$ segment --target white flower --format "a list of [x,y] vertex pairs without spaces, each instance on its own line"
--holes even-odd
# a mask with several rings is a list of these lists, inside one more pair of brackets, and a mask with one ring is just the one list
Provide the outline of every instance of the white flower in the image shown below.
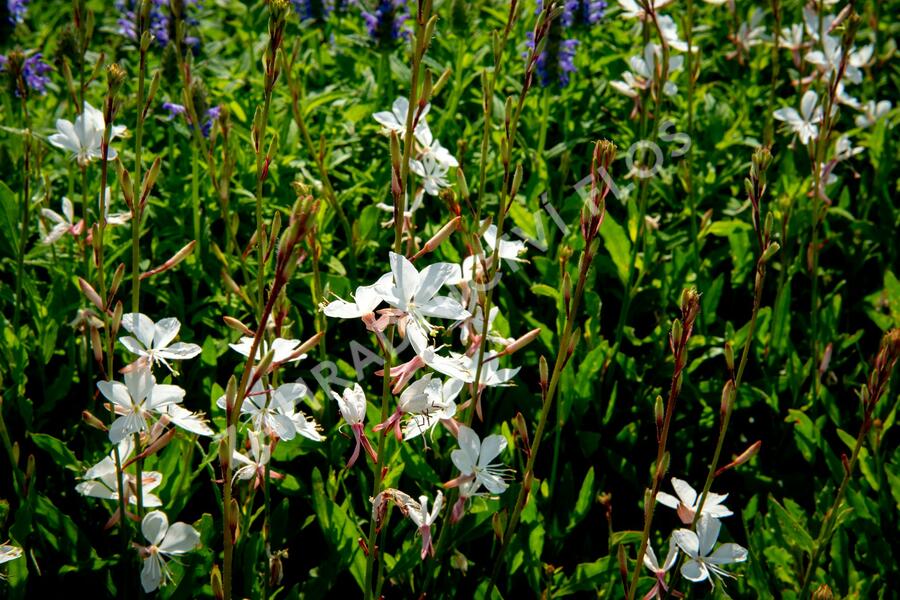
[[[623,73],[623,81],[614,81],[610,83],[613,88],[627,96],[634,98],[638,96],[640,91],[646,89],[651,81],[657,81],[661,70],[657,67],[662,55],[661,47],[651,42],[644,47],[643,54],[632,56],[629,61],[632,73],[627,72]],[[679,55],[670,55],[668,71],[669,76],[683,67],[683,57]],[[667,95],[671,96],[677,93],[677,87],[671,80],[666,80],[663,85],[663,92]]]
[[167,567],[163,556],[171,557],[185,554],[197,547],[200,541],[199,532],[190,525],[180,522],[169,525],[167,516],[162,511],[151,511],[144,517],[141,527],[144,537],[150,542],[150,546],[140,548],[140,552],[144,561],[144,565],[141,573],[141,582],[145,592],[150,593],[171,579],[171,575]]
[[657,580],[654,586],[644,597],[645,600],[654,597],[661,599],[669,592],[665,582],[665,577],[666,573],[675,563],[678,551],[678,547],[674,540],[670,538],[668,552],[662,565],[659,564],[656,556],[651,545],[648,544],[643,559],[644,566],[653,573]]
[[161,413],[167,420],[178,427],[196,435],[207,436],[213,436],[214,432],[209,426],[203,413],[195,413],[188,410],[177,404],[170,404],[165,406]]
[[434,138],[432,132],[423,119],[421,122],[421,130],[416,130],[416,138],[422,147],[421,149],[422,155],[430,157],[443,167],[447,169],[459,167],[459,163],[455,158],[438,140]]
[[436,329],[427,321],[426,317],[433,317],[457,320],[461,320],[471,316],[458,301],[447,296],[436,296],[442,286],[450,280],[460,279],[459,265],[448,263],[435,263],[424,268],[420,273],[411,262],[402,255],[390,252],[390,261],[393,277],[392,283],[383,283],[376,286],[378,292],[387,303],[410,316],[407,329],[419,329],[412,335],[428,336]]
[[[811,5],[803,7],[803,14],[804,22],[808,34],[813,40],[818,41],[820,32],[819,27],[819,14]],[[822,20],[822,30],[827,35],[831,30],[837,16],[833,15],[823,15]]]
[[[382,125],[382,131],[388,135],[391,131],[396,132],[398,137],[403,138],[405,134],[406,126],[406,121],[409,108],[408,98],[398,97],[393,103],[390,111],[382,111],[374,113],[373,118]],[[414,132],[414,136],[418,139],[422,133],[423,129],[428,127],[425,124],[425,117],[430,109],[430,103],[426,105],[419,116],[419,120]]]
[[420,160],[410,159],[410,170],[422,179],[425,192],[433,196],[438,196],[441,189],[449,187],[450,185],[446,178],[448,167],[436,160],[432,155],[426,154]]
[[[452,419],[455,415],[457,408],[455,401],[465,383],[459,379],[449,378],[442,384],[436,380],[431,381],[438,383],[437,394],[433,394],[429,398],[430,403],[426,410],[415,414],[411,414],[403,427],[403,438],[406,442],[433,429],[440,421]],[[424,376],[431,378],[431,374]]]
[[119,338],[120,342],[131,352],[147,360],[151,366],[160,362],[176,375],[168,361],[190,359],[200,354],[201,350],[200,346],[190,343],[179,342],[172,344],[180,329],[180,322],[175,318],[165,318],[156,323],[142,313],[128,313],[122,316],[121,323],[125,330],[137,337],[127,336]]
[[809,90],[802,96],[800,112],[791,107],[782,108],[774,111],[774,117],[779,120],[785,122],[790,130],[798,135],[802,144],[807,145],[812,139],[816,139],[818,135],[818,128],[816,124],[822,120],[822,110],[816,106],[818,99],[816,92]]
[[869,101],[860,109],[863,114],[856,116],[855,121],[856,127],[865,128],[872,125],[889,113],[892,107],[892,103],[887,100],[877,101]]
[[352,303],[341,299],[333,300],[323,307],[323,312],[326,316],[345,319],[354,318],[361,318],[374,312],[375,308],[383,301],[377,290],[377,286],[390,285],[392,274],[384,274],[375,284],[357,287]]
[[41,215],[53,224],[52,228],[49,232],[43,231],[43,223],[41,223],[42,231],[42,243],[47,244],[52,244],[59,240],[65,233],[70,233],[74,236],[80,235],[83,228],[83,220],[76,223],[74,213],[74,207],[72,202],[67,198],[63,196],[61,204],[62,215],[50,209],[46,208],[41,208]]
[[[407,200],[404,205],[404,219],[411,219],[416,211],[422,206],[424,198],[425,190],[420,187],[415,193],[413,201],[410,203],[407,196]],[[393,204],[388,204],[383,202],[379,202],[375,206],[383,211],[393,213],[394,209]],[[393,217],[382,225],[389,226],[393,224]]]
[[23,555],[23,550],[18,547],[6,544],[2,544],[0,547],[0,564],[2,564],[17,559]]
[[[484,330],[484,325],[483,310],[481,306],[476,304],[473,316],[460,327],[460,340],[464,345],[468,345],[471,340],[477,340],[481,335]],[[494,330],[494,322],[499,314],[499,306],[492,306],[489,312],[487,331],[487,339],[492,342],[506,346],[514,340],[502,336]],[[478,300],[473,295],[473,303]]]
[[186,391],[176,385],[158,384],[148,368],[136,368],[124,374],[125,384],[115,381],[101,381],[96,384],[100,391],[113,405],[115,412],[121,416],[114,421],[109,431],[110,442],[118,443],[128,435],[146,430],[147,426],[146,417],[152,412],[162,413],[167,405],[181,402]]
[[418,528],[418,532],[422,535],[422,544],[421,557],[423,561],[430,554],[434,556],[435,551],[432,542],[431,527],[436,521],[443,504],[443,495],[441,491],[438,491],[431,511],[428,510],[428,499],[425,495],[420,496],[418,503],[412,502],[408,504],[408,515]]
[[[275,435],[282,440],[292,440],[296,434],[296,429],[290,415],[294,413],[293,408],[298,398],[306,393],[307,389],[305,385],[298,383],[286,383],[273,390],[266,390],[261,381],[257,381],[244,399],[240,408],[242,415],[249,415],[254,429]],[[217,406],[226,410],[226,399],[224,395],[217,399]]]
[[125,225],[131,218],[131,214],[128,212],[110,214],[111,196],[111,189],[108,185],[105,189],[105,197],[101,207],[100,197],[98,193],[98,207],[105,209],[105,213],[104,214],[107,225],[112,226]]
[[748,20],[741,23],[738,29],[735,40],[736,45],[745,50],[758,45],[768,40],[765,27],[761,25],[764,15],[763,11],[758,8],[754,8]]
[[259,486],[265,474],[265,468],[271,458],[271,449],[269,445],[265,443],[263,432],[249,431],[250,453],[250,457],[236,451],[232,451],[232,460],[241,466],[234,472],[233,481],[236,479],[245,480],[253,480],[253,486]]
[[[429,373],[410,385],[401,393],[396,410],[388,419],[374,427],[374,431],[389,431],[393,429],[398,440],[403,439],[411,439],[430,429],[442,419],[452,418],[456,410],[456,406],[453,400],[461,389],[462,383],[457,384],[452,383],[447,386],[447,391],[450,398],[445,400],[444,393],[444,384]],[[410,417],[401,434],[401,421],[406,415]],[[451,379],[448,383],[455,381]]]
[[721,525],[720,520],[703,515],[697,524],[697,533],[687,529],[680,529],[673,532],[673,538],[680,548],[690,558],[681,566],[681,574],[687,579],[694,582],[700,582],[709,578],[711,584],[714,588],[714,581],[710,575],[734,577],[720,566],[747,560],[747,550],[738,544],[732,543],[721,544],[713,553],[712,550],[716,543]]
[[[677,498],[665,492],[658,492],[657,501],[665,506],[675,509],[683,523],[688,524],[692,523],[695,515],[699,500],[697,492],[687,482],[673,477],[672,485],[676,492]],[[729,494],[722,495],[709,492],[704,503],[701,515],[717,519],[729,516],[734,513],[722,504]]]
[[854,147],[848,135],[841,135],[837,140],[835,144],[834,157],[835,161],[840,161],[847,160],[865,151],[864,147]]
[[[291,362],[295,362],[306,358],[306,354],[295,355],[295,351],[302,341],[282,338],[277,338],[272,342],[271,348],[266,340],[262,340],[256,354],[255,360],[259,361],[269,352],[270,348],[274,351],[273,363]],[[253,341],[253,337],[241,337],[240,342],[228,344],[232,349],[245,357],[249,357]]]
[[[509,241],[504,234],[501,238],[499,248],[499,256],[501,259],[518,262],[528,262],[518,256],[526,251],[525,242],[521,240],[517,240]],[[484,232],[483,237],[492,253],[496,247],[497,229],[496,225],[490,224]]]
[[332,390],[332,395],[338,403],[339,409],[345,421],[352,429],[356,443],[354,451],[347,465],[348,469],[356,462],[361,448],[365,449],[373,462],[377,462],[377,456],[364,431],[364,422],[366,415],[367,401],[364,393],[360,385],[356,383],[353,388],[345,388],[341,396]]
[[[843,51],[840,40],[832,36],[826,35],[823,39],[822,50],[815,50],[807,53],[804,58],[809,62],[821,68],[826,75],[838,72],[842,63]],[[855,84],[861,83],[863,76],[861,68],[867,65],[871,59],[875,49],[871,44],[858,49],[852,49],[846,63],[843,77]]]
[[[81,481],[75,488],[81,495],[112,500],[119,500],[117,472],[114,451],[86,471]],[[143,473],[142,490],[144,505],[153,507],[162,505],[160,499],[151,493],[162,481],[161,473],[149,471]],[[127,501],[131,504],[137,504],[135,475],[128,473],[124,473],[124,490]],[[133,440],[129,437],[125,437],[118,445],[119,463],[124,464],[133,451]]]
[[[687,52],[688,48],[687,43],[679,38],[677,26],[676,22],[669,15],[657,15],[657,22],[661,33],[670,48],[679,52]],[[696,45],[692,48],[696,49]]]
[[[636,18],[643,20],[647,18],[647,14],[643,11],[643,0],[617,0],[622,12],[622,16],[627,19]],[[655,12],[669,4],[673,0],[648,0],[650,5]]]
[[[81,166],[85,166],[94,159],[102,159],[101,145],[105,124],[103,113],[91,106],[88,102],[84,102],[83,111],[76,119],[75,123],[62,119],[57,120],[56,124],[58,133],[49,136],[48,140],[52,145],[71,152],[72,156]],[[114,125],[111,129],[110,140],[122,135],[126,130],[125,126]],[[109,146],[107,159],[111,160],[117,157],[116,150]]]
[[491,464],[493,460],[503,452],[507,446],[507,440],[501,435],[497,434],[489,435],[482,442],[474,430],[464,425],[460,425],[459,430],[458,441],[460,448],[451,452],[451,460],[464,476],[473,477],[474,481],[483,486],[492,494],[501,494],[507,489],[508,485],[504,479],[507,469],[500,465]]

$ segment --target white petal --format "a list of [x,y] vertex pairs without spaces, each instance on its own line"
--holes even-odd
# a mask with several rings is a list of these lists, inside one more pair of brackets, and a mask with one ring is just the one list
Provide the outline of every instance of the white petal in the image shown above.
[[805,92],[801,100],[801,114],[806,121],[810,120],[818,100],[816,92],[811,89]]
[[142,522],[141,528],[144,536],[152,545],[159,546],[165,537],[169,528],[167,516],[161,511],[153,511],[146,514]]
[[180,328],[180,322],[175,318],[170,317],[161,320],[155,324],[154,333],[153,344],[155,348],[165,348],[177,335]]
[[501,494],[508,488],[508,484],[501,478],[495,474],[482,471],[475,477],[493,494]]
[[184,553],[193,550],[199,544],[200,536],[198,532],[191,525],[179,522],[172,525],[168,530],[163,541],[159,546],[160,551],[166,554],[175,555]]
[[192,358],[200,354],[202,350],[199,345],[191,343],[178,342],[162,350],[158,350],[156,354],[163,358],[174,360],[183,360]]
[[113,403],[123,408],[130,410],[132,406],[132,401],[127,388],[122,383],[114,381],[101,381],[97,383],[97,387],[104,396]]
[[695,560],[688,560],[681,566],[681,573],[688,581],[698,582],[706,580],[708,577],[708,571],[705,565]]
[[682,503],[688,507],[693,507],[697,499],[697,493],[686,481],[672,477],[672,485]]
[[710,555],[704,560],[713,564],[728,564],[746,561],[748,554],[747,549],[735,543],[726,543],[721,545]]
[[454,267],[457,266],[450,263],[435,263],[424,268],[418,275],[419,279],[418,289],[416,290],[415,299],[417,304],[428,302],[454,273]]
[[701,556],[707,556],[710,552],[717,541],[721,526],[721,522],[717,519],[705,515],[702,515],[697,524],[697,535],[699,539],[699,552]]
[[184,389],[176,385],[164,384],[160,384],[153,387],[147,407],[148,410],[160,411],[164,407],[169,404],[180,403],[183,399],[186,393]]
[[472,315],[457,301],[447,296],[440,296],[432,298],[424,304],[417,306],[418,310],[423,314],[429,316],[457,320],[464,320]]
[[141,574],[141,581],[143,589],[147,593],[153,592],[159,588],[162,578],[162,567],[161,563],[162,559],[156,555],[151,555],[144,559],[144,565]]
[[121,325],[130,333],[134,334],[141,343],[147,348],[151,348],[156,330],[153,321],[147,316],[141,313],[127,313],[122,316]]
[[494,434],[486,437],[481,444],[478,464],[483,467],[488,465],[507,448],[507,442],[506,438],[498,434]]
[[675,542],[689,557],[694,558],[699,557],[699,540],[697,534],[690,530],[681,528],[672,533],[672,538]]

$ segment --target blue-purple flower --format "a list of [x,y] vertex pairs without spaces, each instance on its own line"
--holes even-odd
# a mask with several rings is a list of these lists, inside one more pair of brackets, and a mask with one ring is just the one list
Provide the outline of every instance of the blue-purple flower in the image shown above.
[[563,6],[563,12],[560,18],[564,27],[570,27],[582,24],[588,26],[594,25],[604,18],[607,2],[600,0],[566,0]]
[[[217,105],[210,108],[206,111],[206,118],[201,125],[201,132],[204,137],[208,137],[215,122],[221,114],[221,106]],[[187,118],[185,106],[176,103],[168,102],[164,102],[161,107],[168,111],[170,120],[179,115],[183,115]]]
[[363,10],[362,15],[366,23],[369,35],[380,45],[389,45],[401,37],[405,37],[409,34],[404,28],[404,24],[409,18],[409,12],[406,0],[379,0],[376,8],[372,11]]
[[295,9],[301,21],[324,22],[335,7],[333,0],[292,0]]
[[[551,24],[544,50],[537,59],[536,68],[539,82],[544,88],[554,81],[558,81],[560,87],[565,87],[569,84],[572,74],[577,70],[574,62],[577,48],[580,42],[571,35],[578,26],[591,27],[603,19],[607,5],[604,0],[565,0],[562,12],[558,19]],[[534,35],[529,31],[527,45],[529,49],[534,49]],[[536,15],[543,10],[543,0],[537,0]]]
[[[155,42],[161,47],[166,47],[174,33],[169,6],[169,0],[152,0],[149,15],[148,29]],[[116,0],[115,7],[122,15],[117,21],[119,28],[119,33],[137,43],[137,11],[140,6],[140,0]],[[184,42],[188,47],[195,48],[199,43],[199,39],[191,36],[186,36]],[[185,0],[185,10],[190,6],[197,4],[197,0]],[[187,25],[197,25],[196,19],[186,18]]]
[[[50,80],[48,75],[52,68],[42,58],[42,53],[38,52],[26,57],[22,60],[20,55],[21,65],[21,75],[26,87],[33,92],[42,95],[46,93],[46,87]],[[0,55],[0,71],[6,71],[8,66],[9,61],[7,56]],[[16,87],[16,95],[19,96],[19,91]]]
[[10,23],[15,25],[23,22],[27,12],[30,0],[7,0],[7,7]]

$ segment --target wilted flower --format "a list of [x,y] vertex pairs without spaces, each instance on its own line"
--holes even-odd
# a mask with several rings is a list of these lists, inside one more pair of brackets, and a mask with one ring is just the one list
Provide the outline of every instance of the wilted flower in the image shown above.
[[172,344],[180,329],[180,321],[175,318],[166,318],[155,323],[147,316],[141,313],[128,313],[122,316],[121,323],[123,328],[134,336],[123,336],[118,340],[131,352],[136,354],[150,365],[161,363],[165,365],[173,374],[177,374],[168,361],[190,359],[200,354],[201,350],[200,346],[190,343],[179,342]]
[[148,547],[137,546],[140,554],[144,561],[144,565],[141,574],[141,582],[145,592],[149,593],[159,588],[172,578],[163,557],[169,557],[182,555],[196,548],[200,542],[199,532],[190,525],[180,522],[175,523],[170,526],[166,514],[160,511],[151,511],[145,516],[142,522],[141,529],[144,536],[150,543]]
[[84,222],[80,219],[76,224],[75,220],[73,203],[67,198],[63,196],[62,201],[62,215],[50,209],[46,208],[41,208],[41,215],[52,223],[53,227],[49,232],[43,231],[43,223],[40,224],[42,228],[42,243],[47,244],[53,244],[63,236],[68,233],[75,237],[79,236],[82,232],[84,227]]
[[[50,143],[60,149],[68,150],[80,166],[85,166],[93,160],[102,158],[101,144],[105,128],[104,114],[85,101],[83,106],[83,110],[74,123],[64,119],[57,120],[56,124],[58,132],[48,137]],[[125,126],[113,125],[110,134],[110,142],[115,138],[121,136],[126,130]],[[117,154],[114,148],[109,147],[106,155],[109,160],[115,159]]]
[[346,466],[351,468],[359,456],[360,449],[364,448],[373,462],[377,462],[377,455],[365,433],[364,422],[366,415],[367,400],[361,387],[357,382],[353,388],[345,388],[342,396],[333,391],[331,393],[338,403],[339,409],[345,421],[351,428],[355,437],[356,445],[352,455]]
[[681,574],[687,579],[694,582],[704,581],[708,578],[714,588],[714,583],[712,575],[735,577],[721,568],[722,565],[742,562],[747,559],[747,550],[738,544],[732,543],[722,544],[713,552],[720,530],[721,524],[719,520],[703,514],[697,524],[697,532],[686,529],[679,529],[672,533],[673,539],[689,559],[681,566]]
[[[683,523],[688,524],[692,523],[698,506],[698,493],[687,482],[673,477],[672,485],[676,492],[677,498],[665,492],[658,492],[657,501],[665,506],[675,509]],[[734,513],[722,504],[727,498],[728,494],[721,495],[709,492],[706,497],[702,510],[701,516],[708,516],[715,519],[726,517]]]
[[441,491],[438,491],[435,497],[434,503],[430,512],[428,509],[428,499],[425,495],[420,496],[418,503],[413,503],[409,508],[408,514],[410,518],[416,525],[419,533],[422,537],[422,544],[421,557],[423,561],[430,553],[433,558],[435,551],[432,542],[432,536],[431,527],[436,521],[443,504],[443,495]]
[[666,572],[674,566],[678,551],[678,547],[674,540],[670,538],[668,551],[662,565],[660,565],[651,545],[647,545],[643,560],[645,567],[653,573],[657,581],[644,597],[645,600],[655,597],[661,600],[668,594],[668,588],[665,582]]

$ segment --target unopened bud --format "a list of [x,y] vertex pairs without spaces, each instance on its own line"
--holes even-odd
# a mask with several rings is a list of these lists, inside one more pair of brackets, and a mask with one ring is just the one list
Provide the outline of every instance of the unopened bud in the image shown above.
[[413,261],[425,254],[433,251],[454,232],[459,228],[461,217],[455,217],[446,224],[430,239],[426,243],[421,250],[412,257]]
[[673,351],[680,345],[683,333],[683,327],[680,319],[674,319],[672,323],[671,332],[671,336],[673,347]]
[[541,328],[535,328],[515,340],[503,349],[500,354],[507,355],[514,353],[530,343],[537,338],[541,331]]
[[723,387],[720,404],[720,414],[721,424],[728,420],[730,416],[733,407],[735,392],[733,379],[728,379]]
[[214,563],[212,570],[210,579],[212,591],[216,600],[224,600],[225,596],[221,572],[218,565]]
[[777,242],[771,242],[766,248],[760,260],[764,264],[768,262],[780,249],[780,244]]
[[237,319],[229,316],[223,316],[223,320],[227,326],[241,333],[242,335],[251,337],[256,334],[252,330]]
[[115,297],[119,287],[123,279],[125,271],[125,265],[122,263],[120,263],[117,268],[113,275],[108,294],[110,300]]
[[521,164],[518,164],[514,172],[509,194],[510,198],[515,198],[521,185],[523,177],[523,169]]
[[542,388],[546,389],[548,385],[549,381],[548,372],[548,365],[545,357],[542,355],[539,360],[539,368],[540,384]]
[[821,584],[813,593],[811,597],[814,600],[833,600],[834,596],[832,591],[830,587],[826,584]]
[[89,411],[86,410],[82,412],[82,418],[85,423],[86,424],[99,430],[105,432],[109,431],[108,430],[107,426],[99,419]]
[[730,373],[734,373],[734,351],[731,342],[726,342],[724,349],[725,360],[728,369]]
[[513,426],[522,441],[524,451],[528,454],[530,454],[530,445],[529,436],[524,417],[521,412],[517,412],[513,420]]
[[772,229],[774,225],[774,217],[773,212],[769,211],[766,216],[764,227],[764,235],[768,238],[771,234]]
[[94,359],[97,363],[102,364],[103,352],[102,343],[100,338],[99,329],[91,327],[90,331],[91,345]]
[[664,405],[662,396],[657,395],[654,405],[654,411],[657,433],[657,441],[659,442],[661,438],[661,434],[664,422]]
[[123,314],[123,305],[121,301],[117,301],[114,307],[110,325],[110,337],[115,337],[118,332]]
[[107,80],[109,93],[112,97],[117,93],[124,81],[127,75],[124,69],[117,63],[112,63],[107,68]]
[[96,306],[99,310],[104,311],[105,309],[104,302],[96,291],[87,281],[80,277],[78,279],[80,288],[87,299]]

